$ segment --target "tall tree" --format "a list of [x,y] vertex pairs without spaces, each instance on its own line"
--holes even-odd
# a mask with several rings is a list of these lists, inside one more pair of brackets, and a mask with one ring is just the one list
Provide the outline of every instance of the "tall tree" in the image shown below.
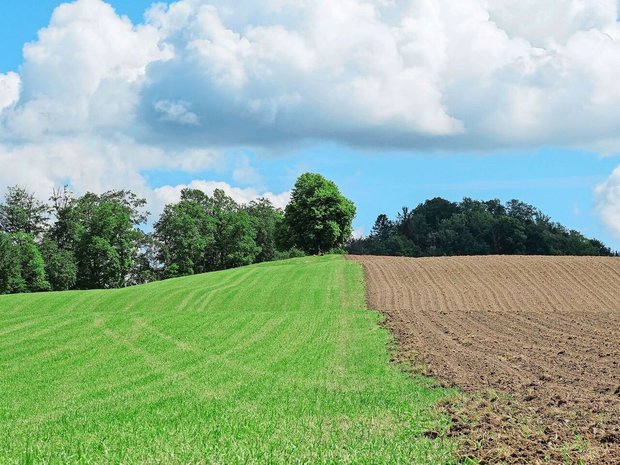
[[394,225],[392,221],[384,214],[380,214],[377,218],[374,224],[371,232],[371,236],[380,240],[387,239],[394,231]]
[[24,292],[26,288],[25,282],[21,275],[21,267],[19,254],[11,234],[0,232],[0,294],[6,294]]
[[181,199],[178,203],[166,205],[162,214],[154,226],[154,236],[162,245],[159,255],[159,260],[165,265],[164,277],[184,276],[207,271],[210,249],[214,246],[215,220],[212,215],[214,209],[211,199],[200,190],[192,189],[184,189],[181,194]]
[[77,281],[77,266],[75,256],[73,251],[60,247],[53,239],[46,238],[40,243],[39,248],[45,264],[45,273],[53,291],[61,291],[73,289]]
[[23,188],[18,186],[8,187],[4,203],[0,205],[0,230],[9,233],[23,233],[30,234],[37,237],[45,230],[49,216],[49,207],[44,203],[37,200],[32,193]]
[[249,215],[246,211],[238,211],[222,210],[217,213],[216,222],[214,252],[215,250],[215,259],[213,269],[225,269],[240,266],[248,265],[254,262],[256,257],[260,251],[260,247],[256,245],[255,238],[255,231]]
[[11,234],[0,233],[0,293],[13,293],[46,291],[50,289],[50,285],[46,278],[44,262],[41,254],[35,243],[31,234],[19,232]]
[[282,211],[274,207],[268,199],[262,198],[251,202],[247,205],[246,210],[250,216],[251,223],[255,232],[255,241],[260,250],[255,260],[257,262],[263,262],[273,260],[277,255],[278,250],[277,243],[277,232],[281,225],[284,217]]
[[129,191],[110,191],[100,195],[88,193],[79,198],[61,202],[60,215],[56,214],[58,221],[52,228],[52,233],[63,247],[74,251],[78,272],[77,287],[82,288],[101,288],[120,287],[128,284],[134,260],[143,233],[138,228],[139,224],[146,221],[146,213],[140,211],[146,201],[138,198]]
[[352,221],[356,212],[353,202],[343,196],[334,182],[326,179],[318,173],[304,173],[297,180],[291,196],[291,202],[286,206],[284,220],[290,232],[293,244],[308,253],[320,254],[334,248],[342,246],[350,237],[352,232]]
[[25,284],[25,292],[38,292],[50,290],[50,285],[46,278],[45,269],[45,264],[42,256],[31,234],[21,233],[14,233],[14,238],[15,244],[18,250],[18,254],[20,262],[21,276]]

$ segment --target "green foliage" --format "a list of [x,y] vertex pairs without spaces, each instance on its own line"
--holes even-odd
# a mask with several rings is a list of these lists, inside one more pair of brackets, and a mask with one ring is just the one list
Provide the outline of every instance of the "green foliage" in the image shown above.
[[366,309],[361,265],[335,255],[269,263],[115,290],[61,292],[37,295],[0,296],[0,388],[0,463],[4,465],[40,464],[301,464],[305,463],[406,464],[441,464],[450,462],[451,442],[425,437],[424,431],[444,431],[448,420],[436,417],[436,403],[450,393],[424,378],[412,377],[390,362],[388,331],[379,327],[379,315]]
[[165,206],[164,211],[154,226],[154,236],[163,245],[159,256],[166,270],[166,277],[184,276],[207,271],[207,249],[211,248],[215,241],[214,237],[215,225],[214,218],[208,214],[212,209],[210,199],[203,193],[197,190],[183,189],[180,203]]
[[353,202],[343,196],[334,182],[327,180],[319,174],[311,173],[305,173],[298,178],[292,193],[290,202],[285,209],[284,221],[288,232],[290,244],[300,248],[310,254],[319,254],[341,246],[350,238],[352,230],[351,224],[356,212]]
[[18,250],[21,268],[21,276],[25,283],[25,290],[29,292],[37,292],[50,290],[50,285],[46,278],[45,269],[45,264],[42,256],[34,241],[34,239],[30,234],[22,233],[14,233],[14,238],[15,244]]
[[16,186],[9,187],[5,196],[5,202],[0,205],[0,231],[7,233],[23,233],[32,235],[36,237],[45,230],[47,221],[49,214],[49,208],[43,203],[36,200],[33,194],[29,193],[23,188]]
[[138,222],[146,219],[139,211],[144,202],[127,191],[111,191],[98,196],[89,192],[72,203],[75,233],[73,236],[78,238],[75,250],[78,272],[78,287],[84,289],[120,287],[125,285],[134,264],[134,257],[143,233],[137,229]]
[[33,237],[29,234],[19,232],[11,234],[0,233],[0,293],[39,292],[49,290],[50,285],[46,278],[44,261],[41,254],[34,241]]
[[83,231],[83,227],[81,227],[81,210],[78,206],[78,201],[68,189],[66,185],[62,189],[54,190],[51,198],[52,204],[51,209],[54,220],[48,233],[49,238],[57,244],[59,248],[67,250],[74,250],[80,239],[80,236]]
[[209,270],[221,270],[246,265],[253,263],[260,250],[255,241],[255,231],[249,214],[221,190],[216,188],[212,197],[213,209],[213,215],[215,227],[214,236],[214,244],[210,256]]
[[45,239],[39,246],[45,265],[45,274],[51,286],[51,290],[57,291],[70,290],[77,284],[77,266],[75,257],[73,252],[59,247],[57,243],[50,239]]
[[[334,183],[314,174],[300,176],[296,186],[293,205],[288,211],[288,217],[264,198],[240,206],[219,188],[210,196],[198,189],[183,189],[179,202],[167,205],[154,225],[153,234],[147,234],[139,228],[147,222],[146,201],[128,190],[112,190],[99,195],[90,192],[78,198],[66,187],[55,190],[50,198],[51,207],[39,202],[23,188],[15,187],[8,190],[5,204],[0,205],[0,232],[31,234],[42,254],[47,279],[52,290],[115,288],[236,267],[279,259],[302,256],[306,253],[343,252],[342,246],[351,233],[351,222],[355,212],[353,204],[342,196]],[[0,292],[11,293],[45,289],[45,282],[30,286],[23,278],[20,255],[13,247],[14,238],[3,238],[2,248],[7,249],[0,261]],[[38,258],[32,256],[28,269],[38,266]]]
[[121,287],[165,279],[312,254],[343,253],[344,244],[350,253],[417,257],[421,256],[486,254],[609,255],[612,251],[598,240],[587,238],[554,222],[531,205],[514,199],[503,205],[498,199],[482,202],[466,198],[457,203],[438,198],[428,200],[412,210],[404,207],[393,221],[384,214],[379,215],[369,237],[350,241],[355,206],[340,193],[336,185],[318,174],[304,173],[296,182],[291,201],[284,212],[276,208],[265,198],[241,206],[221,190],[215,190],[212,197],[197,189],[183,189],[179,203],[166,205],[151,234],[146,233],[140,228],[147,220],[146,202],[129,190],[112,190],[99,195],[90,192],[78,198],[65,187],[54,191],[49,206],[36,200],[34,196],[21,187],[10,187],[0,208],[0,293]]
[[14,244],[13,235],[0,232],[0,294],[4,294],[22,292],[26,291],[26,286],[25,281],[21,275],[21,266],[18,248]]
[[274,260],[278,252],[277,239],[277,233],[283,222],[284,216],[282,211],[275,208],[268,199],[262,198],[248,204],[245,209],[250,216],[251,223],[255,233],[255,243],[261,249],[254,260],[259,263]]
[[250,214],[238,205],[222,191],[217,189],[211,198],[200,190],[184,189],[182,193],[180,203],[166,206],[162,215],[155,225],[155,238],[162,243],[160,258],[165,265],[165,277],[181,276],[251,264],[262,250],[255,242],[256,233]]
[[221,210],[217,212],[216,221],[214,255],[213,265],[209,269],[225,269],[252,264],[258,254],[261,250],[255,241],[255,231],[250,217],[247,212],[236,209],[231,211]]
[[289,249],[282,251],[278,250],[274,256],[274,260],[282,260],[294,258],[300,258],[306,256],[305,252],[300,249],[293,247]]
[[122,287],[123,283],[122,267],[121,258],[112,244],[105,238],[98,236],[85,235],[83,240],[78,249],[78,286],[83,289],[101,289]]
[[393,222],[384,214],[379,215],[369,237],[348,242],[349,253],[362,254],[405,256],[471,255],[504,254],[555,255],[611,255],[611,250],[595,239],[588,239],[576,231],[569,231],[561,225],[553,222],[545,215],[534,207],[518,200],[511,200],[504,205],[497,199],[483,202],[465,198],[457,204],[440,198],[434,198],[419,205],[413,210],[404,207]]

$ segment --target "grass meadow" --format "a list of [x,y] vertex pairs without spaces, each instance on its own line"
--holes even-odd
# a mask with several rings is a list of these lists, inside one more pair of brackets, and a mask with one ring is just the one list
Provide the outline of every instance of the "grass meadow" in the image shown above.
[[366,309],[361,266],[336,255],[275,262],[115,290],[0,296],[0,464],[220,464],[243,463],[450,463],[451,443],[424,437],[424,431],[442,429],[444,420],[434,416],[433,406],[449,393],[425,379],[412,377],[390,362],[390,335],[379,326],[380,315]]

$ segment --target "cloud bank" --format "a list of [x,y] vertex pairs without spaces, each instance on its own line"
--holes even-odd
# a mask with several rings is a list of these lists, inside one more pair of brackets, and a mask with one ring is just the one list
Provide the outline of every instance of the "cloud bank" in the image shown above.
[[[537,147],[544,144],[616,153],[620,146],[620,32],[616,0],[405,0],[266,0],[262,2],[189,0],[154,5],[146,12],[144,24],[133,24],[101,0],[79,0],[58,7],[36,41],[24,46],[24,62],[18,73],[0,74],[0,158],[7,167],[0,176],[0,185],[15,179],[18,168],[37,159],[32,178],[48,184],[68,180],[86,188],[105,187],[120,179],[155,196],[140,173],[150,168],[203,169],[213,163],[203,152],[220,153],[238,146],[273,150],[295,144],[326,140],[362,148],[421,150],[488,150]],[[608,220],[620,230],[620,219]],[[56,163],[70,170],[55,169]]]

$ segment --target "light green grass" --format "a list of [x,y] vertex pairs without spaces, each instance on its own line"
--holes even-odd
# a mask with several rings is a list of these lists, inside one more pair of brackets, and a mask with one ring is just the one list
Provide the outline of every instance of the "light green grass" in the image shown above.
[[365,308],[361,266],[336,256],[285,261],[166,281],[128,289],[11,296],[0,296],[0,464],[169,464],[292,463],[449,463],[450,443],[424,438],[424,430],[441,428],[441,420],[433,419],[432,408],[447,393],[421,378],[413,379],[389,362],[389,334],[378,326],[379,316]]

